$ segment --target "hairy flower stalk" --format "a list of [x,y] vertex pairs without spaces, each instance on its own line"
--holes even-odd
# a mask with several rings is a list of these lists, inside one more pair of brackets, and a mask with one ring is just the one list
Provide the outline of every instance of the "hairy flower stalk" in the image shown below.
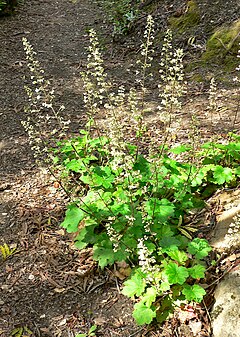
[[[239,113],[240,105],[240,93],[238,93],[237,106],[233,120],[232,125],[232,130],[236,129],[235,128]],[[236,76],[233,80],[234,80],[234,82],[240,83],[240,76]],[[240,50],[239,48],[237,57],[240,58]],[[240,71],[240,63],[239,66],[235,69],[238,71]],[[240,47],[240,42],[239,45]]]
[[27,39],[23,37],[22,41],[26,55],[27,65],[30,71],[31,86],[24,86],[28,97],[28,104],[25,108],[25,112],[27,113],[27,119],[21,123],[28,133],[31,146],[34,156],[38,160],[48,162],[50,154],[49,149],[56,140],[56,139],[60,139],[65,136],[70,121],[66,121],[61,117],[61,113],[64,109],[63,104],[56,110],[53,105],[54,97],[54,90],[50,86],[50,82],[43,77],[44,72],[41,68],[39,63],[35,58],[36,54]]
[[109,217],[108,220],[109,222],[105,225],[106,229],[106,232],[109,238],[113,245],[113,251],[116,252],[118,251],[121,240],[123,236],[123,235],[117,232],[113,227],[112,221],[113,222],[117,221],[115,217]]
[[[146,84],[146,80],[152,77],[152,73],[148,71],[151,68],[153,59],[154,50],[153,46],[154,38],[154,22],[152,16],[148,14],[146,28],[144,32],[144,41],[141,45],[140,49],[141,51],[141,58],[137,62],[140,68],[136,73],[137,81],[141,88],[140,99],[140,103],[138,103],[137,96],[133,96],[134,92],[129,93],[133,95],[129,97],[130,108],[132,113],[132,117],[136,124],[136,129],[135,133],[139,142],[143,135],[146,128],[144,124],[143,118],[145,102],[145,96],[147,91]],[[134,97],[136,103],[134,106],[132,103]],[[131,108],[134,107],[134,109]]]
[[[108,148],[108,160],[112,170],[116,171],[120,170],[121,172],[115,180],[115,183],[121,183],[125,180],[132,180],[133,158],[129,153],[126,142],[126,136],[124,132],[129,124],[129,116],[128,111],[126,108],[126,97],[125,88],[121,85],[116,92],[110,90],[111,86],[107,78],[103,65],[103,61],[99,47],[98,39],[95,32],[91,29],[90,34],[90,46],[88,50],[88,59],[87,70],[81,73],[84,85],[84,102],[89,120],[87,126],[90,132],[92,126],[97,130],[99,138],[102,132],[103,132],[108,139],[108,143],[106,145]],[[115,252],[119,249],[119,245],[121,240],[121,236],[114,228],[115,221],[111,215],[111,221],[108,221],[105,226],[107,235],[112,243]],[[101,110],[105,112],[105,130],[101,130],[100,126],[97,119],[97,115]],[[131,192],[129,187],[128,193],[131,199]],[[106,207],[111,211],[106,203]],[[132,214],[134,213],[132,205]],[[104,204],[105,200],[101,199]],[[100,197],[100,195],[97,191],[98,196]]]
[[100,107],[103,103],[106,98],[107,94],[110,84],[107,80],[107,76],[104,69],[103,65],[103,61],[99,46],[99,42],[95,31],[92,29],[89,31],[90,45],[88,49],[88,54],[87,61],[88,59],[87,68],[86,72],[81,72],[81,76],[83,80],[84,98],[84,103],[86,108],[86,112],[90,120],[94,123],[94,118]]
[[[184,93],[183,78],[183,49],[178,49],[174,50],[172,43],[172,32],[167,29],[162,48],[160,66],[160,70],[159,70],[161,82],[158,87],[160,91],[159,96],[161,101],[158,107],[158,113],[159,119],[163,121],[165,125],[165,130],[163,131],[164,137],[161,146],[156,146],[155,138],[151,140],[151,144],[149,148],[149,159],[153,164],[153,178],[155,181],[152,194],[157,193],[160,187],[159,182],[159,172],[161,165],[163,152],[169,138],[169,136],[173,131],[171,128],[173,120],[177,118],[177,113],[181,108],[181,103],[180,99]],[[155,203],[152,210],[152,222],[154,221],[156,205]]]
[[122,86],[119,87],[117,93],[113,92],[109,92],[110,84],[107,80],[103,65],[102,57],[100,52],[98,39],[95,32],[91,29],[90,34],[90,43],[88,59],[87,71],[81,74],[83,79],[85,92],[84,97],[84,101],[91,123],[95,125],[99,132],[99,127],[97,123],[96,116],[100,109],[100,108],[104,108],[107,122],[107,130],[105,130],[106,135],[109,139],[109,154],[112,159],[111,162],[113,169],[117,169],[120,167],[126,172],[132,171],[133,158],[128,155],[128,150],[126,146],[124,129],[129,125],[129,117],[126,111],[126,99],[125,88]]
[[[140,78],[138,78],[138,83],[140,84],[143,94],[143,96],[146,90],[145,84],[146,80],[148,77],[152,77],[152,73],[147,73],[147,71],[152,65],[153,55],[154,51],[153,47],[154,35],[154,23],[153,19],[151,15],[150,14],[147,18],[147,23],[146,28],[144,32],[144,42],[142,43],[140,48],[141,52],[141,59],[138,60],[137,63],[140,67],[140,72],[138,71],[136,75]],[[142,101],[142,104],[144,104],[144,101]]]
[[212,128],[213,126],[213,114],[217,112],[218,108],[217,99],[217,86],[214,78],[212,78],[210,82],[209,96],[208,101],[208,109],[210,113],[211,122]]
[[178,49],[174,50],[172,44],[172,32],[169,30],[167,30],[164,41],[162,49],[160,67],[161,67],[159,72],[162,83],[159,85],[161,102],[160,101],[159,109],[160,117],[166,122],[167,128],[170,128],[173,117],[176,112],[181,109],[181,103],[180,98],[184,92],[183,81],[183,49]]

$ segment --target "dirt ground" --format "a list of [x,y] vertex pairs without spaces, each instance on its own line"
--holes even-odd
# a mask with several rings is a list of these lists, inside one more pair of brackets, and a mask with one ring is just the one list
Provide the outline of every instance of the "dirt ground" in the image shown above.
[[[56,337],[74,337],[78,333],[84,333],[94,324],[98,325],[97,336],[111,337],[118,336],[124,337],[159,336],[165,337],[182,336],[195,336],[184,324],[180,327],[178,321],[172,321],[161,327],[137,327],[131,316],[133,304],[120,293],[121,281],[114,275],[114,269],[98,270],[91,258],[91,251],[87,250],[80,252],[74,248],[71,238],[59,227],[68,199],[50,177],[36,166],[29,146],[29,142],[20,121],[25,119],[24,107],[26,100],[24,89],[26,70],[26,62],[21,40],[25,36],[34,47],[42,66],[55,89],[56,97],[56,104],[64,104],[67,116],[71,121],[70,131],[75,134],[84,123],[84,115],[81,82],[78,75],[86,64],[86,48],[88,44],[88,30],[93,27],[100,35],[100,42],[105,43],[104,56],[107,61],[107,69],[117,84],[131,85],[127,71],[132,68],[134,46],[138,44],[138,28],[128,39],[123,39],[121,43],[112,41],[109,28],[99,3],[87,0],[73,2],[65,0],[33,0],[22,3],[13,16],[0,18],[0,219],[0,245],[7,243],[12,249],[17,248],[16,253],[9,259],[0,261],[0,337],[7,337],[22,332],[17,336]],[[239,89],[231,83],[219,90],[219,109],[213,119],[213,124],[207,112],[207,103],[206,99],[207,83],[192,83],[189,91],[185,98],[185,109],[174,125],[178,143],[187,137],[189,123],[193,112],[198,116],[199,137],[208,138],[212,133],[224,136],[232,130],[234,118],[234,130],[239,131],[239,117],[236,113],[239,93]],[[210,336],[210,325],[206,307],[197,307],[198,319],[202,324],[198,336]],[[224,8],[226,15],[237,17],[234,0],[231,7]],[[157,105],[157,93],[147,102],[153,112]],[[161,19],[163,14],[157,12],[156,17]],[[155,119],[151,114],[148,117],[151,122]],[[172,4],[177,8],[177,1]],[[165,7],[170,6],[166,0]],[[216,23],[220,18],[215,16]]]

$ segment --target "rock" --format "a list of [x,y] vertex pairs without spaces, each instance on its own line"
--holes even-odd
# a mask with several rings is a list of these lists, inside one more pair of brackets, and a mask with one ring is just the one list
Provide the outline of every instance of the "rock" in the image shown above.
[[216,249],[221,251],[225,251],[234,248],[238,248],[240,245],[240,231],[237,224],[240,220],[240,203],[239,205],[223,212],[219,217],[210,243]]
[[[213,337],[240,337],[240,312],[239,308],[240,298],[240,266],[236,266],[234,270],[230,271],[219,283],[215,291],[215,303],[211,313],[212,321]],[[219,197],[219,201],[225,210],[217,218],[217,223],[210,243],[219,253],[227,253],[229,262],[234,261],[238,256],[234,253],[240,246],[240,189],[228,193],[224,192]]]
[[236,191],[232,191],[226,194],[226,192],[219,196],[218,200],[222,206],[223,205],[225,210],[217,217],[217,223],[211,238],[210,245],[216,249],[220,252],[227,252],[230,250],[236,249],[240,247],[240,191],[238,188]]
[[239,308],[240,298],[240,267],[236,268],[238,269],[229,273],[219,284],[216,289],[215,294],[215,303],[211,314],[212,320],[213,337],[240,337],[240,312]]

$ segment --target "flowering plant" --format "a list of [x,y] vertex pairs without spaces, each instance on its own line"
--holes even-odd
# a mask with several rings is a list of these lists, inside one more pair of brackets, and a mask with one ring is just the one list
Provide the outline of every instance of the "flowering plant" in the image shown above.
[[[187,301],[201,302],[205,293],[200,281],[205,278],[206,264],[204,259],[211,250],[207,240],[196,237],[191,238],[196,229],[183,221],[191,210],[205,206],[199,192],[207,189],[209,183],[216,186],[236,183],[240,173],[237,163],[239,159],[239,137],[232,135],[233,141],[226,144],[207,143],[200,150],[196,151],[196,144],[173,147],[169,141],[172,123],[181,108],[181,97],[185,90],[183,80],[182,51],[172,49],[172,33],[168,30],[164,41],[160,67],[160,102],[158,112],[158,118],[164,121],[163,135],[161,143],[155,138],[147,139],[147,126],[144,119],[146,87],[147,80],[151,77],[151,63],[153,55],[153,20],[149,15],[141,51],[142,59],[138,62],[140,70],[137,74],[139,92],[133,88],[127,93],[124,87],[113,90],[105,72],[96,33],[90,29],[90,43],[87,69],[82,75],[84,90],[84,103],[88,119],[85,130],[81,130],[78,137],[61,140],[49,151],[44,152],[67,182],[65,189],[71,198],[62,226],[70,233],[75,233],[75,244],[80,249],[87,247],[93,247],[93,256],[101,268],[122,261],[128,262],[132,267],[131,277],[124,283],[123,292],[127,296],[140,299],[135,305],[133,314],[138,324],[150,323],[155,317],[160,321],[164,320],[177,304]],[[60,116],[61,109],[56,111],[53,107],[53,92],[47,90],[49,83],[44,80],[40,67],[28,42],[23,39],[33,83],[34,90],[27,88],[29,103],[27,112],[31,115],[24,125],[28,130],[37,158],[47,142],[41,132],[46,122],[51,125],[52,118],[59,122],[61,128],[51,131],[50,144],[59,131],[59,138],[63,137],[67,124]],[[209,104],[213,109],[215,95],[211,95]],[[104,114],[106,129],[102,126],[101,116],[103,110]],[[181,158],[182,154],[189,159],[185,162]],[[30,117],[35,115],[35,121]]]

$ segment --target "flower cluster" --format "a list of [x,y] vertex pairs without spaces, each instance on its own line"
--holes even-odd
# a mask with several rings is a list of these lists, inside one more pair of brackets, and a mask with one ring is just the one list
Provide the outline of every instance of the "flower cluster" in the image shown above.
[[105,225],[107,235],[108,235],[110,241],[112,242],[113,246],[113,251],[116,252],[118,251],[121,239],[122,239],[123,235],[119,233],[114,229],[111,222],[116,220],[115,217],[110,217],[108,218],[109,222]]
[[137,247],[138,249],[138,256],[139,266],[141,267],[141,271],[146,275],[146,281],[152,284],[158,285],[159,281],[160,271],[160,269],[157,264],[152,252],[148,249],[144,242],[148,240],[147,236],[142,238],[140,240],[139,238]]
[[87,69],[85,72],[81,72],[81,76],[83,80],[84,97],[84,101],[86,109],[86,113],[87,113],[90,119],[92,119],[98,110],[99,106],[102,105],[110,84],[107,80],[107,76],[104,69],[103,65],[103,61],[100,50],[99,46],[99,42],[95,31],[92,28],[89,32],[90,42],[88,49],[88,58]]
[[208,100],[209,104],[208,106],[209,110],[213,112],[217,110],[218,106],[217,108],[217,88],[216,83],[214,78],[212,78],[210,84],[209,94],[209,98]]
[[147,18],[147,23],[146,28],[144,32],[144,42],[142,43],[140,48],[141,52],[141,58],[137,62],[138,65],[140,65],[141,72],[137,71],[136,76],[137,74],[137,78],[140,75],[139,79],[137,81],[144,90],[145,88],[145,81],[147,77],[151,77],[152,75],[151,73],[149,74],[146,73],[147,69],[151,67],[153,58],[154,48],[153,50],[154,32],[154,23],[153,19],[151,15],[150,14]]
[[27,115],[27,119],[21,123],[28,133],[31,146],[35,158],[41,161],[46,161],[49,155],[48,150],[51,144],[56,138],[59,139],[65,136],[70,122],[69,120],[65,121],[61,116],[62,111],[64,110],[64,106],[62,105],[56,110],[53,104],[54,98],[54,91],[50,86],[50,82],[43,77],[44,72],[41,68],[39,63],[35,58],[36,54],[27,39],[23,37],[22,41],[30,74],[30,78],[31,84],[25,87],[28,98],[28,105],[24,108]]
[[169,124],[170,124],[173,116],[173,113],[179,110],[181,107],[180,97],[184,94],[183,77],[183,49],[174,49],[172,43],[172,32],[169,30],[167,30],[164,40],[161,54],[160,71],[159,69],[160,76],[162,83],[159,85],[161,102],[158,108],[160,113],[161,119]]

